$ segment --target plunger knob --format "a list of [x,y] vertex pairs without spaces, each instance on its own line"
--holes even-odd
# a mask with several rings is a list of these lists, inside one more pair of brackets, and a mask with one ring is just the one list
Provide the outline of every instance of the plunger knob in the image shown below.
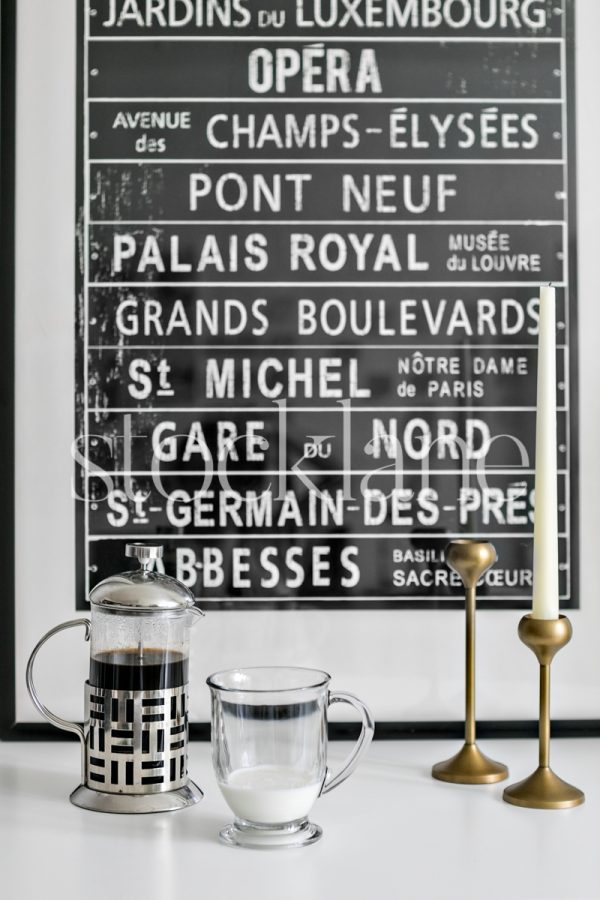
[[128,557],[138,558],[142,569],[146,570],[152,561],[162,558],[163,554],[163,546],[158,544],[136,543],[127,543],[124,554]]

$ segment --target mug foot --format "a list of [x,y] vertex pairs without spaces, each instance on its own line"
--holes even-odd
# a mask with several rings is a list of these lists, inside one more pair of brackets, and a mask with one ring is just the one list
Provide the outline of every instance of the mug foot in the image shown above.
[[221,830],[219,836],[222,842],[230,846],[258,849],[285,849],[305,846],[314,843],[322,837],[322,830],[320,826],[307,820],[280,826],[267,826],[254,824],[237,820]]

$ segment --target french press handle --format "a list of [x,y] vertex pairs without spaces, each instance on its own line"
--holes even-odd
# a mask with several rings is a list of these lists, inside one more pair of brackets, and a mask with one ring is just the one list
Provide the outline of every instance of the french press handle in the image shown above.
[[82,745],[82,782],[85,781],[85,743],[86,739],[83,727],[78,724],[59,717],[50,711],[41,700],[36,689],[33,678],[33,671],[35,659],[40,648],[53,636],[63,630],[82,625],[85,629],[84,639],[90,641],[91,625],[90,619],[82,618],[64,622],[50,630],[38,641],[29,658],[26,670],[26,683],[29,694],[35,706],[44,717],[54,725],[60,729],[74,733],[79,737]]

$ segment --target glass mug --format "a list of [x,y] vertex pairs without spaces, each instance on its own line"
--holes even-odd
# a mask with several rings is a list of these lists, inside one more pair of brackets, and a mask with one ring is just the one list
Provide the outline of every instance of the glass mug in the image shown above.
[[[353,771],[370,744],[374,733],[374,724],[368,707],[352,694],[329,691],[330,676],[326,672],[303,668],[281,667],[261,667],[217,672],[207,679],[212,701],[212,755],[217,782],[225,799],[235,816],[234,822],[219,832],[225,844],[250,847],[279,847],[301,846],[315,842],[322,835],[322,829],[307,818],[317,798],[341,784]],[[348,703],[358,711],[362,720],[362,729],[356,745],[340,771],[332,776],[327,767],[327,711],[329,706],[338,702]]]

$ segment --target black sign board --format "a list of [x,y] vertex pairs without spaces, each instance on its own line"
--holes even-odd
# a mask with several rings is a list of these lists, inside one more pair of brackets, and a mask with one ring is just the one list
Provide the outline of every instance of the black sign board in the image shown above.
[[205,607],[452,607],[458,602],[457,581],[444,564],[443,547],[454,536],[484,536],[495,542],[500,560],[479,591],[483,607],[525,608],[531,595],[538,285],[551,280],[557,287],[561,607],[576,606],[577,492],[573,77],[572,3],[546,0],[285,0],[260,4],[245,0],[88,0],[80,5],[77,439],[76,446],[78,603],[96,581],[122,568],[125,542],[159,538],[165,545],[165,567],[193,589]]

